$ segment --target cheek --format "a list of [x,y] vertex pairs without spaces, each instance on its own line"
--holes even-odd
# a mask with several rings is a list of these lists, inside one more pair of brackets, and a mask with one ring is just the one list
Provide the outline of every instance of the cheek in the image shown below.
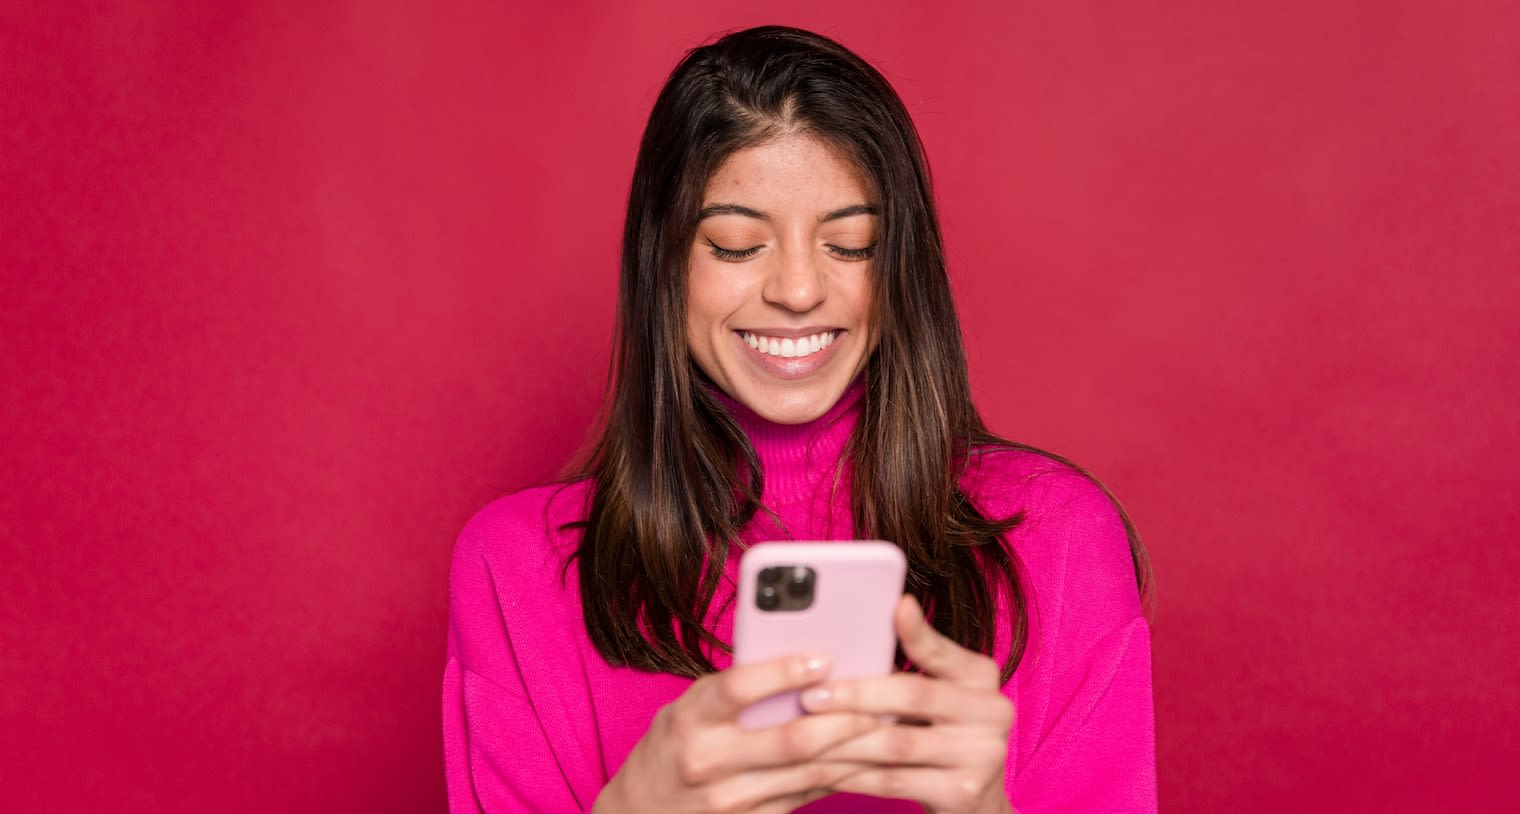
[[852,310],[866,339],[863,356],[867,358],[874,354],[880,339],[880,328],[878,316],[873,307],[874,299],[869,275],[863,275],[852,302]]
[[703,332],[710,324],[718,313],[720,304],[717,300],[709,275],[702,269],[694,266],[688,276],[687,301],[687,323],[689,333],[695,336]]
[[715,368],[727,319],[733,311],[732,295],[722,284],[721,270],[693,263],[689,272],[686,302],[686,336],[688,351],[692,358],[709,376],[718,377],[719,373]]
[[849,279],[844,289],[849,301],[851,314],[860,324],[870,330],[874,331],[872,303],[871,276],[869,270],[863,270]]
[[727,319],[742,308],[746,295],[743,282],[729,265],[708,258],[706,262],[695,261],[691,263],[687,283],[687,310],[688,324],[694,331],[699,327],[708,332],[722,327]]

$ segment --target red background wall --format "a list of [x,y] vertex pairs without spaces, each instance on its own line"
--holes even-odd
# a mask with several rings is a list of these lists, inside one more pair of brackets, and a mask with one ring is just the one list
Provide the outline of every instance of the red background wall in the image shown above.
[[502,3],[5,3],[0,28],[0,810],[420,811],[443,808],[438,698],[452,534],[490,497],[553,475],[581,441],[605,375],[622,202],[643,117],[679,53],[720,29],[782,21],[831,33],[877,63],[905,96],[931,152],[980,405],[996,429],[1086,462],[1122,496],[1146,536],[1159,578],[1155,673],[1163,808],[1173,811],[1328,811],[1512,806],[1520,713],[1515,415],[1520,393],[1520,12],[1509,2],[1054,3],[920,4],[773,2],[754,12],[688,1],[658,12],[608,4],[536,8]]

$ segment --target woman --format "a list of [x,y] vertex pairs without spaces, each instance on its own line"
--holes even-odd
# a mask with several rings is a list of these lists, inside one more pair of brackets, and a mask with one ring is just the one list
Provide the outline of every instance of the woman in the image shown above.
[[[688,54],[656,100],[635,167],[624,240],[615,361],[605,425],[581,478],[500,499],[477,515],[460,536],[451,577],[451,625],[445,683],[445,738],[451,808],[496,811],[920,811],[1147,811],[1155,809],[1149,634],[1137,587],[1144,557],[1121,511],[1099,485],[1061,460],[988,434],[973,407],[921,145],[901,102],[876,70],[832,41],[792,28],[743,30]],[[762,539],[894,540],[909,559],[908,591],[894,619],[908,670],[880,679],[832,682],[820,653],[734,668],[729,655],[736,563],[745,547]],[[738,710],[767,695],[802,688],[809,715],[777,727],[748,732],[736,724]]]

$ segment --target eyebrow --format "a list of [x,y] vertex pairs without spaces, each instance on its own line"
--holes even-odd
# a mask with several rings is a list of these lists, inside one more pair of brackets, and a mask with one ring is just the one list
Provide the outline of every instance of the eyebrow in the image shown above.
[[[704,207],[699,213],[699,220],[721,215],[738,215],[764,221],[771,220],[768,214],[739,204],[721,203]],[[818,219],[820,223],[864,214],[873,215],[879,214],[876,206],[868,204],[855,204],[827,212]]]

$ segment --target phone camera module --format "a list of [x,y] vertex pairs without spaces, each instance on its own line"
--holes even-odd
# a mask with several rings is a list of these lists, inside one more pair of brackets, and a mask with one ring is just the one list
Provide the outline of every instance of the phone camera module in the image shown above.
[[813,569],[804,565],[765,566],[756,576],[755,606],[764,611],[796,612],[804,610],[812,606],[814,599],[816,575]]
[[814,576],[812,569],[801,566],[791,568],[786,580],[786,593],[791,597],[799,599],[811,597],[813,588]]

